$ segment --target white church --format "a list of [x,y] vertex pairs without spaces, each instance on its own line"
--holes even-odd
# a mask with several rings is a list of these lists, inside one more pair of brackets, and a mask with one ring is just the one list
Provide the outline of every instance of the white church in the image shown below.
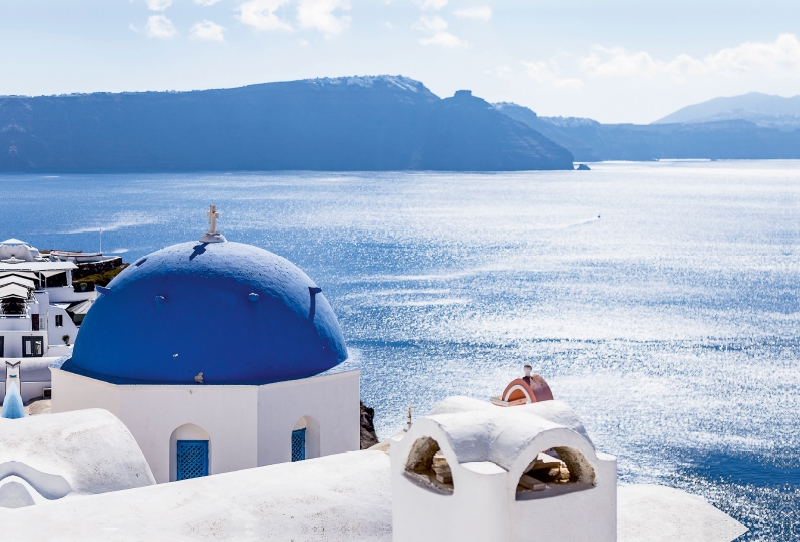
[[19,393],[9,393],[0,416],[0,518],[13,527],[13,540],[304,540],[413,542],[428,540],[491,542],[531,541],[645,541],[729,542],[747,529],[697,496],[662,486],[618,486],[616,458],[597,450],[579,419],[530,368],[490,402],[464,397],[444,398],[429,414],[410,421],[398,433],[368,450],[359,450],[359,367],[349,356],[337,319],[319,286],[292,263],[260,248],[227,241],[216,228],[217,209],[211,206],[209,230],[197,241],[171,246],[139,259],[103,289],[85,319],[73,352],[52,365],[52,413],[25,417]]
[[210,229],[200,240],[168,247],[137,260],[104,288],[83,323],[81,334],[70,359],[52,370],[53,413],[89,408],[104,408],[119,418],[131,431],[159,483],[357,450],[360,442],[359,370],[347,361],[347,349],[335,315],[320,288],[305,273],[285,259],[257,247],[227,241],[216,229],[217,212],[210,210]]

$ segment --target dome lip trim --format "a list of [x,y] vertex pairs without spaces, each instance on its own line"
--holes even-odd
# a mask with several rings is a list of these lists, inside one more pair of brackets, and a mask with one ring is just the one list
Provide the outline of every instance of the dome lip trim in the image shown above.
[[72,355],[68,355],[60,358],[48,366],[51,368],[115,385],[140,385],[163,386],[259,386],[291,382],[319,377],[331,376],[361,370],[361,364],[359,360],[350,356],[348,350],[348,357],[333,367],[323,371],[305,376],[289,378],[265,379],[225,382],[206,381],[201,384],[194,381],[179,382],[163,381],[147,379],[135,379],[102,374],[87,370],[71,362]]

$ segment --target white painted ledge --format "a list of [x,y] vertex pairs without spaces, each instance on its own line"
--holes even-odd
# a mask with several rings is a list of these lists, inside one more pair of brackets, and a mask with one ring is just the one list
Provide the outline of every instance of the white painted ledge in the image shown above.
[[735,540],[748,530],[745,526],[699,497],[670,487],[644,484],[623,486],[618,487],[618,542],[729,542]]

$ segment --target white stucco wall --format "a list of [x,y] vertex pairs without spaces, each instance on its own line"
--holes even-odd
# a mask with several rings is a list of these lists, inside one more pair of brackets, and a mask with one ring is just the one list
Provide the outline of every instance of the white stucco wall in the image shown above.
[[[51,409],[52,413],[64,412],[92,408],[101,408],[107,410],[119,418],[120,416],[119,391],[118,386],[56,369],[51,369],[52,404]],[[56,394],[55,390],[63,390]]]
[[320,457],[360,449],[360,405],[359,370],[343,373],[267,385],[259,387],[258,415],[260,428],[258,447],[258,467],[291,460],[291,432],[300,418],[305,416],[314,419],[318,427],[318,450],[315,454],[314,430],[309,431],[307,437],[307,457]]
[[71,279],[68,279],[68,286],[60,287],[48,287],[47,290],[49,294],[51,303],[59,303],[79,301],[91,299],[95,299],[97,296],[97,291],[85,292],[75,292],[73,286],[71,286]]
[[259,386],[195,385],[115,385],[53,368],[52,373],[53,413],[88,408],[105,408],[121,419],[136,439],[158,484],[176,479],[170,468],[171,457],[174,452],[174,430],[187,424],[193,424],[207,433],[210,441],[209,474],[216,474],[283,462],[291,460],[291,432],[300,418],[305,416],[316,422],[318,438],[313,430],[309,432],[308,457],[323,456],[359,449],[360,441],[359,373],[355,371]]
[[207,432],[210,438],[209,475],[256,467],[257,419],[257,394],[254,386],[153,386],[140,386],[120,386],[120,418],[129,428],[139,444],[158,483],[170,481],[169,471],[170,459],[170,439],[175,429],[186,424],[194,424]]
[[4,335],[4,358],[23,358],[23,337],[43,337],[43,342],[45,355],[49,339],[47,330],[31,331],[31,322],[29,317],[14,320],[27,326],[25,331],[17,331],[8,329],[6,322],[3,322],[4,329],[0,335]]
[[51,387],[50,376],[51,376],[47,366],[60,358],[52,356],[46,356],[46,357],[6,358],[7,359],[0,358],[0,402],[4,401],[6,380],[8,369],[8,365],[4,362],[9,362],[13,363],[20,362],[19,373],[21,380],[20,393],[25,404],[33,398],[42,397],[44,387]]
[[[65,334],[70,336],[69,343],[73,345],[78,335],[79,329],[74,323],[68,313],[63,308],[51,305],[42,310],[42,319],[46,318],[47,326],[49,333],[49,337],[48,344],[59,345],[64,345],[62,338]],[[56,316],[61,316],[62,326],[56,326]]]
[[34,398],[42,397],[44,388],[50,387],[50,382],[28,382],[22,381],[20,391],[23,402],[27,403]]

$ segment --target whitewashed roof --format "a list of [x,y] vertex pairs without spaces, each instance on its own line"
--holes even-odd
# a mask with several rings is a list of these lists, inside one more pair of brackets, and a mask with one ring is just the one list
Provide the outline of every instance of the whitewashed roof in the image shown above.
[[14,275],[8,274],[10,275],[0,276],[0,287],[10,284],[14,284],[16,285],[25,287],[29,289],[35,289],[36,284],[33,280]]
[[480,461],[490,461],[510,470],[524,450],[540,435],[557,430],[567,430],[578,435],[593,449],[593,444],[579,418],[565,403],[556,400],[540,402],[506,408],[472,398],[456,396],[446,399],[435,406],[428,415],[415,421],[415,425],[434,423],[448,435],[449,441],[460,463]]
[[[64,499],[44,507],[33,506],[12,511],[14,531],[20,540],[46,542],[54,539],[92,541],[195,540],[278,541],[291,540],[341,542],[392,542],[392,503],[389,456],[379,451],[358,451],[299,462],[275,465],[125,491],[118,491],[83,499]],[[619,488],[619,542],[728,542],[747,529],[702,499],[684,492],[660,486],[627,486]]]
[[16,239],[12,238],[1,242],[0,241],[0,245],[15,246],[30,246],[26,242]]
[[14,298],[25,299],[29,298],[29,289],[23,286],[15,284],[5,284],[0,286],[0,299]]
[[18,539],[30,542],[56,539],[90,541],[191,540],[272,541],[391,542],[391,486],[388,456],[382,452],[361,451],[210,476],[127,491],[119,491],[82,499],[67,499],[44,506],[33,506],[13,510],[14,532]]
[[63,271],[77,269],[77,266],[71,262],[56,262],[44,261],[42,262],[23,262],[11,264],[0,262],[0,272],[7,271]]

